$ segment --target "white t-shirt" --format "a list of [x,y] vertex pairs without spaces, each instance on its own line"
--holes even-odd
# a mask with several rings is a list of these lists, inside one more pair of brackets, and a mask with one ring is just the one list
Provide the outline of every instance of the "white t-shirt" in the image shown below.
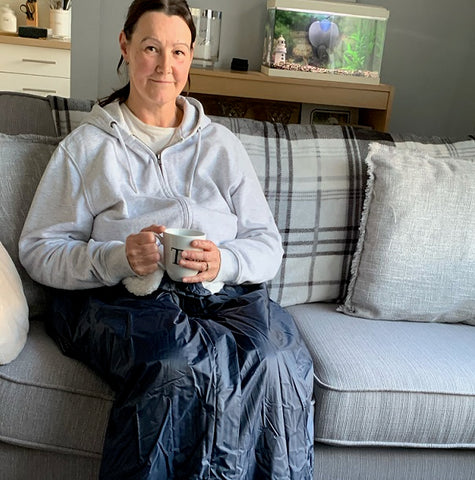
[[130,130],[131,134],[137,137],[149,147],[153,151],[158,154],[167,146],[172,144],[177,129],[173,127],[161,127],[149,125],[143,122],[137,117],[133,113],[124,102],[120,106],[120,110],[123,116],[124,121]]

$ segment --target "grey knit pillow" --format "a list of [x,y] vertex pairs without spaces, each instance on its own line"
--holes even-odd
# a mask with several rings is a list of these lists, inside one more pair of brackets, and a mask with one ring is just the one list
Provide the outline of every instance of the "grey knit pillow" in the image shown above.
[[46,305],[45,289],[30,278],[20,263],[18,256],[18,241],[33,197],[44,170],[60,140],[56,137],[47,137],[29,134],[15,135],[5,135],[0,133],[0,150],[1,154],[0,171],[1,184],[0,191],[0,240],[11,257],[19,273],[30,309],[30,316],[35,316],[44,313]]
[[339,311],[350,315],[377,319],[446,322],[462,322],[475,325],[475,160],[448,158],[434,158],[417,151],[402,151],[391,147],[373,144],[366,160],[369,177],[357,248],[353,261],[351,278],[346,299]]

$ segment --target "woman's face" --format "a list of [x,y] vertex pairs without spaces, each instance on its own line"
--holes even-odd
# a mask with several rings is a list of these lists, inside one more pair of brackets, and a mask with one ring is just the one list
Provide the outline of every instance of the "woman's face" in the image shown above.
[[191,37],[190,29],[184,20],[178,16],[169,16],[163,13],[150,11],[144,14],[139,20],[129,42],[122,31],[120,35],[120,44],[123,57],[128,64],[131,91],[129,99],[136,105],[144,109],[175,105],[176,98],[182,91],[187,83],[188,75],[192,60]]

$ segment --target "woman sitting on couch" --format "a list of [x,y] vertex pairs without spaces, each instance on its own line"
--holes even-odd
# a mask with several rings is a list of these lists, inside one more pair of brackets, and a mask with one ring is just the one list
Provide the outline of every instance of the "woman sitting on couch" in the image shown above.
[[[53,299],[48,328],[65,353],[83,361],[104,377],[116,392],[105,441],[101,479],[311,479],[313,466],[312,387],[312,361],[289,314],[269,299],[264,283],[276,275],[282,256],[281,239],[249,159],[241,143],[225,127],[212,123],[196,100],[179,96],[187,81],[192,60],[195,28],[185,0],[136,0],[132,3],[120,38],[121,58],[128,67],[129,83],[93,108],[86,121],[63,141],[54,154],[38,188],[20,240],[20,260],[34,279],[52,288]],[[184,251],[179,265],[199,272],[175,282],[158,266],[161,256],[155,238],[169,227],[192,228],[205,232],[208,240],[194,240],[192,249]],[[156,281],[151,293],[138,296],[124,287],[135,283],[129,279]]]

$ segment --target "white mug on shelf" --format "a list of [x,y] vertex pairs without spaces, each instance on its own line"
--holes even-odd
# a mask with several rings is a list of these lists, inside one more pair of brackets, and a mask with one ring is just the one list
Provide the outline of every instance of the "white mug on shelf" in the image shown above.
[[6,5],[0,7],[0,31],[10,33],[17,33],[17,19],[15,14],[13,10],[12,10],[7,3]]

